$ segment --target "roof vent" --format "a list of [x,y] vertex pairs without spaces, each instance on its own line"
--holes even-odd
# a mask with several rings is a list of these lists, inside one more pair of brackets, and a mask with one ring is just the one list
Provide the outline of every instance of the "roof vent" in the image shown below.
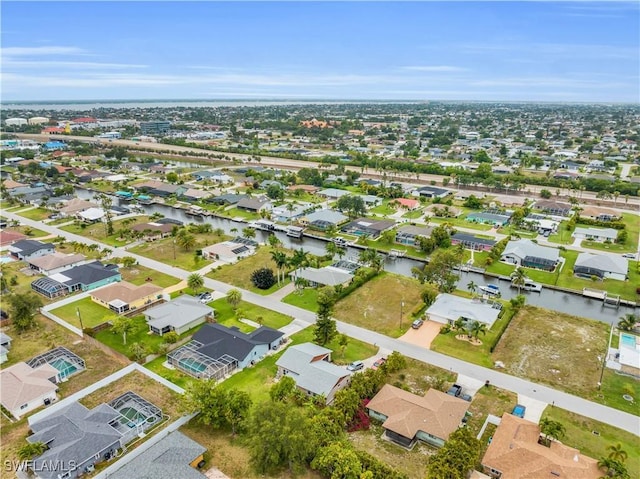
[[561,475],[561,474],[555,471],[551,471],[551,473],[550,471],[551,475],[558,477],[562,476]]

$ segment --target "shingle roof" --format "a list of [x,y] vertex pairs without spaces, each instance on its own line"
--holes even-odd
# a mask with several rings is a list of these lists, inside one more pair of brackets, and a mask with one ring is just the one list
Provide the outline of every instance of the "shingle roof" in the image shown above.
[[418,431],[423,431],[436,437],[446,440],[459,426],[469,406],[468,402],[436,390],[431,389],[422,397],[388,384],[386,384],[367,405],[368,409],[382,414],[387,417],[383,427],[410,439],[414,438]]
[[473,243],[486,245],[491,246],[495,245],[497,241],[486,238],[480,238],[475,236],[471,234],[457,232],[450,238],[453,240],[457,240],[457,241]]
[[28,256],[36,252],[44,249],[54,251],[54,246],[49,243],[45,243],[35,240],[24,239],[16,242],[9,247],[9,251],[19,253],[25,256]]
[[576,227],[574,231],[573,235],[580,235],[596,237],[602,237],[607,238],[613,240],[617,239],[618,230],[611,228]]
[[204,345],[197,351],[213,359],[217,359],[225,355],[231,356],[241,363],[257,345],[269,344],[276,340],[284,335],[282,332],[263,326],[248,334],[242,332],[236,328],[228,328],[219,324],[205,324],[199,331],[194,334],[193,339]]
[[449,320],[454,321],[461,317],[470,320],[474,320],[491,326],[496,320],[501,310],[492,307],[490,304],[453,295],[451,294],[443,293],[438,295],[433,304],[427,309],[426,314],[441,317]]
[[302,278],[308,281],[322,285],[333,286],[343,284],[352,279],[353,275],[342,270],[330,267],[317,268],[309,267],[297,269],[290,274],[296,278]]
[[502,472],[501,479],[542,479],[557,478],[572,479],[576,478],[585,479],[595,479],[602,476],[595,459],[581,455],[578,450],[552,440],[550,448],[538,443],[540,429],[538,425],[505,412],[502,417],[500,424],[495,432],[482,461],[483,466]]
[[522,259],[526,257],[542,258],[551,261],[557,261],[559,257],[559,250],[554,248],[547,247],[539,245],[527,239],[519,239],[521,240],[509,241],[505,249],[501,256],[512,255]]
[[144,312],[148,324],[160,329],[170,325],[176,328],[178,328],[205,316],[213,314],[214,310],[197,299],[192,296],[186,295],[181,295],[171,301],[149,309]]
[[316,211],[306,216],[306,219],[311,223],[318,221],[321,221],[336,224],[336,225],[348,219],[348,217],[339,212],[332,210],[319,210],[321,211]]
[[36,258],[28,260],[28,263],[44,271],[49,271],[58,268],[70,265],[83,261],[87,258],[81,254],[67,254],[59,252],[54,252],[54,253]]
[[156,479],[162,477],[180,479],[204,479],[205,476],[189,464],[205,452],[206,448],[178,431],[174,431],[119,469],[114,473],[109,475],[110,479]]
[[627,260],[621,256],[606,254],[598,254],[583,252],[578,255],[574,267],[586,267],[601,270],[601,271],[626,275],[629,268],[629,264]]
[[69,286],[72,286],[76,284],[90,285],[108,278],[121,275],[120,274],[117,269],[104,265],[98,261],[77,266],[63,272],[54,274],[49,278]]

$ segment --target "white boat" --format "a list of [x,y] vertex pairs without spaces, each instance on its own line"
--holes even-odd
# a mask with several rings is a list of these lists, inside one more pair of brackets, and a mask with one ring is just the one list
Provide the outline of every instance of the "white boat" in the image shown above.
[[[520,285],[520,288],[526,291],[541,292],[542,290],[542,284],[533,281],[529,279],[525,279],[524,285]],[[518,285],[514,283],[515,279],[512,279],[511,286],[511,287],[516,288],[518,288]]]
[[479,286],[479,289],[485,293],[491,295],[496,296],[500,296],[501,294],[500,290],[498,286],[493,284],[486,284],[488,285]]

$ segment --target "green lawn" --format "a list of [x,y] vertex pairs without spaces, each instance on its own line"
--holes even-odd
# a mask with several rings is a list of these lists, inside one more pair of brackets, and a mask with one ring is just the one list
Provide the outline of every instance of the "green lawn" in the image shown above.
[[77,310],[79,310],[84,328],[91,328],[103,323],[114,319],[118,316],[112,311],[96,303],[88,297],[52,310],[51,313],[57,316],[76,327],[80,327],[80,321],[77,315]]
[[317,295],[318,290],[315,288],[305,288],[303,291],[299,292],[298,291],[291,293],[284,298],[283,298],[282,302],[289,304],[311,311],[316,312],[317,310]]
[[[618,374],[614,371],[609,369],[605,369],[603,376],[601,388],[599,391],[595,388],[590,391],[590,395],[587,398],[599,403],[639,416],[640,414],[640,406],[637,405],[640,398],[640,381],[631,377]],[[626,394],[630,395],[635,398],[634,402],[627,401],[622,397]]]
[[41,221],[49,217],[53,213],[49,210],[42,208],[36,208],[25,211],[15,213],[21,216],[33,220],[37,221]]
[[371,213],[374,213],[379,215],[388,216],[393,214],[397,212],[397,208],[390,206],[390,200],[386,199],[383,203],[367,210]]
[[[112,246],[118,247],[123,246],[130,242],[130,239],[119,238],[117,234],[107,236],[104,223],[99,222],[94,224],[86,224],[78,222],[64,226],[61,226],[60,229],[92,239],[100,241]],[[113,221],[113,228],[115,233],[124,228],[128,229],[137,224],[144,223],[149,221],[149,216],[139,216],[128,219],[133,221],[126,226],[121,223],[128,220],[119,220]]]
[[188,385],[198,380],[186,374],[185,374],[178,370],[173,369],[169,369],[163,366],[163,364],[167,359],[165,355],[163,355],[144,365],[146,368],[154,372],[173,383],[183,388],[189,387]]
[[33,239],[42,237],[50,235],[48,233],[39,229],[28,226],[22,225],[23,226],[9,227],[10,230],[19,232],[29,237],[29,239]]
[[544,411],[543,416],[559,422],[565,427],[565,435],[561,440],[564,444],[576,448],[583,454],[598,460],[604,456],[608,456],[609,452],[607,448],[618,443],[622,444],[623,450],[627,452],[628,458],[625,463],[631,478],[640,476],[640,443],[637,436],[604,423],[555,407],[548,406]]
[[466,341],[456,339],[457,332],[452,331],[445,334],[439,334],[431,344],[431,350],[445,354],[476,364],[486,367],[493,367],[493,363],[490,350],[492,344],[506,322],[508,322],[513,313],[509,305],[505,304],[501,315],[490,330],[484,335],[478,335],[483,344],[477,346],[473,345]]
[[261,217],[256,213],[240,209],[234,207],[227,210],[220,211],[219,213],[225,216],[232,218],[242,218],[248,220],[256,220]]
[[[623,213],[623,217],[622,221],[626,226],[628,233],[628,239],[624,245],[616,244],[607,244],[593,241],[583,240],[581,244],[582,247],[600,251],[605,251],[618,253],[631,252],[636,252],[638,249],[638,242],[640,231],[640,219],[637,215],[630,213]],[[548,238],[550,242],[558,243],[563,245],[572,244],[574,240],[572,233],[566,230],[567,221],[563,221],[559,227],[559,232],[552,235]],[[576,227],[588,227],[588,225],[578,223]],[[602,228],[599,225],[595,228]]]
[[[150,282],[155,285],[164,288],[177,284],[180,280],[179,279],[149,268],[140,265],[136,265],[128,268],[119,268],[123,280],[136,285],[141,285]],[[147,281],[150,277],[151,281]]]
[[[278,329],[288,324],[292,321],[291,317],[241,300],[238,310],[239,316],[259,323],[261,318],[262,324],[271,328]],[[243,330],[248,332],[254,329],[254,328],[236,320],[237,315],[227,301],[225,297],[209,303],[209,306],[213,307],[216,311],[215,317],[217,322],[227,326],[238,326]]]
[[438,225],[443,223],[447,223],[456,226],[482,231],[488,231],[494,228],[491,226],[493,225],[471,222],[461,218],[447,218],[431,217],[428,222]]
[[415,219],[421,218],[424,214],[422,208],[416,210],[410,211],[402,215],[402,218]]

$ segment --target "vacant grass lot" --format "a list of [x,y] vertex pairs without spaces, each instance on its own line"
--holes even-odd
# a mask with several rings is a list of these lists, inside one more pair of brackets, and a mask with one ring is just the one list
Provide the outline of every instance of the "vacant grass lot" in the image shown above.
[[[62,230],[83,236],[90,239],[98,240],[111,246],[119,247],[131,242],[127,239],[119,238],[117,233],[107,236],[104,222],[99,222],[94,224],[75,223],[60,227]],[[115,233],[124,228],[129,229],[134,225],[149,222],[149,216],[137,216],[132,217],[127,220],[117,220],[113,221],[113,227]],[[132,221],[131,223],[127,223],[126,226],[121,223],[124,221]]]
[[[637,436],[604,423],[555,407],[547,407],[542,416],[560,422],[565,428],[566,432],[561,442],[577,449],[583,454],[598,460],[609,455],[608,446],[620,443],[628,454],[628,458],[625,463],[631,478],[640,477],[640,443]],[[597,431],[598,435],[594,435],[593,431]]]
[[[112,320],[116,318],[117,314],[93,301],[87,297],[52,310],[51,313],[59,317],[68,323],[77,327],[92,328],[98,325]],[[82,326],[79,319],[77,313],[79,310],[82,321]]]
[[[139,286],[143,284],[150,283],[156,286],[164,288],[175,285],[180,281],[179,279],[149,268],[139,265],[134,265],[136,266],[125,268],[119,268],[123,280]],[[150,277],[151,281],[147,281]]]
[[237,320],[238,317],[248,319],[272,328],[278,329],[288,324],[292,321],[292,317],[243,301],[240,302],[237,312],[234,312],[231,306],[224,297],[208,304],[216,311],[215,316],[216,322],[220,323],[226,326],[239,326],[243,331],[248,332],[254,329],[250,326]]
[[217,235],[214,233],[205,233],[195,234],[196,244],[192,249],[186,250],[177,244],[174,244],[174,238],[170,237],[164,239],[148,242],[144,242],[130,249],[131,252],[143,256],[160,261],[166,264],[179,267],[188,271],[194,271],[202,268],[211,262],[195,254],[197,249],[212,245],[229,239],[231,237],[224,235]]
[[24,211],[20,211],[16,213],[20,216],[33,220],[37,221],[41,221],[49,217],[53,213],[49,210],[42,208],[34,208]]
[[271,257],[271,249],[266,247],[260,247],[254,255],[247,257],[232,265],[225,265],[207,274],[207,277],[233,285],[237,287],[255,292],[262,295],[267,295],[276,291],[290,281],[287,275],[286,282],[281,282],[280,285],[276,284],[267,290],[262,290],[255,287],[251,281],[251,274],[256,270],[264,267],[272,269],[275,275],[277,275],[277,269]]
[[318,308],[317,302],[318,290],[315,288],[305,288],[304,290],[296,291],[291,293],[282,299],[282,303],[283,302],[311,311],[316,312]]
[[[8,362],[2,365],[7,367],[18,362],[27,361],[37,355],[59,346],[64,346],[84,359],[86,366],[86,370],[70,378],[70,380],[61,384],[59,395],[63,398],[111,374],[125,365],[98,349],[88,344],[59,325],[38,315],[35,328],[20,334],[12,327],[2,328],[13,340]],[[25,439],[28,433],[29,428],[26,417],[15,423],[10,423],[4,416],[0,416],[0,441],[3,445],[0,449],[0,460],[4,464],[6,460],[17,460],[17,450],[26,443]]]
[[602,356],[606,350],[608,342],[609,328],[605,323],[594,321],[544,309],[525,306],[515,315],[497,347],[492,359],[502,361],[507,373],[551,386],[583,397],[591,395],[599,380]]
[[[411,312],[418,308],[422,302],[420,295],[423,286],[415,279],[389,273],[383,272],[356,290],[336,304],[334,315],[337,319],[373,330],[392,337],[398,337],[409,328],[411,320]],[[400,329],[401,302],[404,302],[402,324]]]
[[447,223],[451,225],[466,228],[482,231],[488,231],[493,229],[493,226],[488,224],[484,224],[468,221],[463,218],[450,218],[430,217],[428,222],[435,224],[436,226],[440,224]]

